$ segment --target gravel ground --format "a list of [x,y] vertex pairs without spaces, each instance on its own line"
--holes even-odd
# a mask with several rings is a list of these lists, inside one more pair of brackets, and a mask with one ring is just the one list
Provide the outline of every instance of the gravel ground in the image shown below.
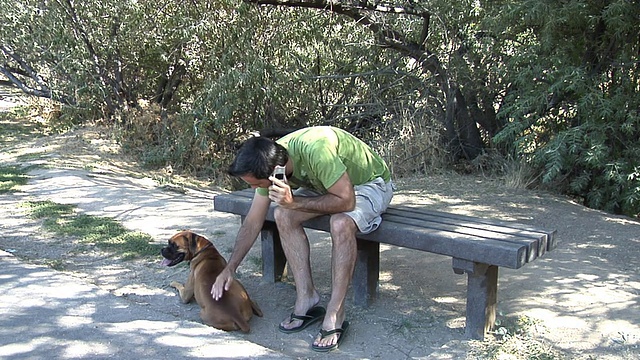
[[[366,310],[348,304],[347,314],[351,327],[340,350],[330,356],[337,359],[481,359],[481,353],[499,349],[504,353],[521,353],[507,358],[526,358],[526,351],[551,354],[556,358],[581,359],[636,359],[640,356],[640,225],[636,220],[586,208],[563,197],[540,192],[507,188],[502,180],[454,174],[436,174],[424,177],[397,180],[399,190],[393,203],[418,205],[462,214],[516,221],[558,231],[559,247],[520,270],[500,269],[498,304],[500,327],[513,331],[508,325],[516,318],[526,319],[528,332],[510,342],[489,339],[482,343],[464,341],[465,277],[453,274],[450,258],[382,245],[379,299]],[[152,235],[157,243],[163,243],[179,229],[192,229],[208,237],[225,256],[229,257],[239,222],[236,216],[213,212],[211,199],[222,189],[164,173],[143,171],[135,163],[120,155],[118,145],[98,127],[87,127],[60,135],[3,139],[0,164],[38,165],[30,171],[30,182],[15,193],[0,195],[0,248],[29,263],[50,265],[127,301],[145,305],[146,311],[166,312],[186,321],[199,322],[197,305],[182,305],[168,283],[186,278],[186,267],[166,269],[158,266],[160,259],[125,261],[96,249],[78,251],[73,239],[60,238],[44,232],[39,222],[25,217],[21,202],[39,200],[75,204],[82,213],[113,217],[129,229],[142,231]],[[234,335],[294,358],[323,358],[308,348],[317,327],[292,335],[278,333],[276,326],[291,310],[295,295],[292,283],[264,284],[259,277],[259,246],[255,246],[239,270],[239,278],[264,311],[264,318],[253,318],[251,333]],[[311,232],[314,277],[325,304],[329,293],[329,241],[325,234]],[[170,179],[181,186],[167,186],[163,180]],[[1,126],[16,126],[5,121]]]

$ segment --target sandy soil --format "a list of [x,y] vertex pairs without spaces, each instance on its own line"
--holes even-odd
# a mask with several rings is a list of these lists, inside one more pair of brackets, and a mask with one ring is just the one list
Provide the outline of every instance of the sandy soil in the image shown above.
[[[516,345],[523,348],[501,350],[522,354],[504,358],[525,358],[527,351],[549,352],[558,358],[579,359],[637,359],[640,354],[640,224],[635,220],[585,208],[563,197],[539,192],[506,188],[501,180],[446,174],[398,180],[399,189],[393,203],[413,204],[464,214],[516,221],[558,231],[559,247],[520,270],[501,269],[498,298],[500,327],[521,316],[534,324]],[[197,304],[182,305],[168,283],[186,278],[186,266],[168,269],[159,266],[160,259],[123,261],[116,256],[91,247],[81,247],[72,239],[57,237],[42,231],[39,222],[27,218],[20,204],[28,201],[45,200],[76,205],[79,212],[115,218],[128,228],[151,234],[159,245],[180,229],[192,229],[208,237],[225,256],[229,257],[239,222],[236,216],[213,212],[212,198],[224,190],[162,172],[143,171],[132,161],[120,155],[118,145],[100,128],[88,127],[64,134],[37,138],[19,138],[3,142],[0,164],[39,165],[31,170],[29,183],[15,193],[0,195],[0,248],[30,262],[47,264],[96,284],[118,296],[185,319],[199,321]],[[465,341],[463,336],[466,278],[453,273],[449,258],[383,245],[382,251],[379,299],[366,310],[348,303],[347,314],[351,327],[341,348],[330,356],[337,359],[475,359],[497,343],[490,338],[483,343]],[[277,325],[291,310],[295,294],[291,281],[271,285],[260,280],[260,248],[256,244],[239,270],[239,278],[264,311],[265,317],[252,319],[252,332],[238,336],[295,358],[324,358],[308,349],[317,326],[288,336],[277,331]],[[330,290],[329,241],[326,234],[311,232],[314,276],[325,305]],[[168,179],[181,186],[167,185]]]

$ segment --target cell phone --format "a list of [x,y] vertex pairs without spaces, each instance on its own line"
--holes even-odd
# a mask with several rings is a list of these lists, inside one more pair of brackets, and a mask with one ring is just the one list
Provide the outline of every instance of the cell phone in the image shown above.
[[285,182],[287,181],[285,171],[286,170],[285,166],[281,166],[277,165],[274,170],[274,171],[272,175],[277,179]]

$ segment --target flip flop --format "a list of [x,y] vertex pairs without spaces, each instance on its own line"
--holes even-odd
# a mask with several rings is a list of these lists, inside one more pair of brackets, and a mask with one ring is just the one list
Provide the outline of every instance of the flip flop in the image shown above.
[[303,322],[300,326],[288,329],[279,324],[279,330],[284,333],[293,333],[298,332],[306,328],[310,325],[320,320],[324,317],[326,312],[325,308],[319,306],[315,306],[307,311],[306,315],[295,315],[293,312],[290,316],[290,320],[300,320]]
[[338,334],[338,338],[336,343],[330,346],[319,346],[312,343],[312,350],[319,352],[328,352],[337,349],[341,343],[346,334],[346,332],[349,326],[349,321],[344,321],[341,328],[337,328],[332,330],[325,330],[321,329],[319,333],[321,339],[323,339],[334,334]]

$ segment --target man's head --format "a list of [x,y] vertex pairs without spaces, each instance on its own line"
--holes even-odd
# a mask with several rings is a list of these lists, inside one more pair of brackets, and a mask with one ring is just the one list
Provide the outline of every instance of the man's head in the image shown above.
[[268,179],[272,173],[276,165],[284,166],[288,160],[288,154],[285,148],[271,139],[264,137],[252,137],[243,144],[238,151],[234,160],[228,169],[228,173],[232,176],[237,177],[244,177],[248,175],[254,178],[261,180]]

